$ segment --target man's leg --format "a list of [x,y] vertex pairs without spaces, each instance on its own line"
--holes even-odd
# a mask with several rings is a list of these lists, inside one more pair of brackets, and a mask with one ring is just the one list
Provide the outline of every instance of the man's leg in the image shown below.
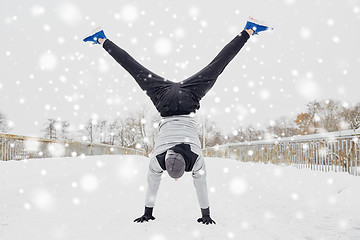
[[183,87],[188,88],[193,92],[199,101],[211,88],[215,83],[217,78],[223,71],[228,64],[236,55],[254,32],[252,29],[246,29],[238,35],[220,51],[220,52],[212,61],[212,62],[200,71],[187,79],[183,81]]
[[154,100],[156,99],[158,91],[162,88],[165,88],[173,83],[156,74],[147,69],[138,62],[125,51],[108,39],[104,40],[105,39],[97,39],[101,44],[103,41],[103,48],[134,78],[141,88],[143,90],[144,90],[154,103],[155,104]]

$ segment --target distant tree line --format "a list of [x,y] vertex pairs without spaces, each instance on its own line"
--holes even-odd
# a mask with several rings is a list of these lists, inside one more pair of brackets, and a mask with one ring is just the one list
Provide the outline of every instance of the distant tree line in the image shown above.
[[343,104],[338,101],[330,99],[331,100],[315,101],[309,102],[306,106],[306,111],[298,114],[295,119],[287,117],[280,117],[272,121],[266,125],[265,130],[260,130],[250,126],[245,128],[241,128],[233,134],[234,136],[229,137],[228,141],[233,142],[239,142],[259,140],[266,138],[275,138],[290,137],[298,135],[304,135],[338,131],[347,130],[357,130],[360,126],[360,104],[352,105]]
[[123,147],[136,148],[140,148],[144,150],[148,153],[151,151],[155,142],[157,130],[157,125],[160,120],[160,117],[154,116],[149,116],[147,107],[142,107],[137,111],[117,118],[112,121],[108,121],[100,119],[91,118],[79,127],[71,126],[68,121],[58,121],[54,119],[50,119],[44,124],[43,131],[44,137],[55,139],[62,139],[79,141],[93,143],[98,143],[123,146]]
[[[205,122],[207,126],[205,132],[206,130],[207,141],[205,141],[205,147],[207,147],[224,144],[228,142],[246,142],[260,140],[267,138],[277,138],[290,137],[298,135],[304,135],[321,133],[348,130],[355,130],[360,128],[360,103],[353,105],[343,104],[338,101],[330,99],[331,100],[313,101],[309,102],[306,106],[306,111],[298,114],[294,119],[283,116],[271,121],[265,125],[265,129],[258,129],[252,125],[245,127],[241,127],[226,135],[223,135],[216,127],[215,123],[208,120],[199,122]],[[203,139],[200,134],[200,139]]]
[[304,135],[309,134],[313,134],[325,132],[330,132],[344,130],[354,130],[360,128],[360,104],[353,105],[353,106],[341,104],[339,101],[329,99],[325,101],[313,101],[307,104],[307,111],[303,113],[298,114],[295,120],[296,126],[297,124],[298,134]]
[[[202,147],[209,147],[224,144],[228,142],[246,142],[260,140],[266,138],[276,138],[291,137],[297,135],[303,135],[337,131],[343,130],[358,129],[360,126],[360,104],[352,105],[347,105],[335,100],[330,99],[321,101],[311,101],[306,106],[306,111],[298,114],[294,119],[284,116],[269,122],[261,130],[251,125],[246,127],[240,127],[236,129],[231,133],[223,134],[214,121],[204,116],[197,115],[198,125],[199,123],[198,134]],[[160,116],[149,114],[149,110],[145,107],[141,107],[138,111],[122,116],[110,121],[92,118],[80,126],[76,128],[67,121],[49,119],[44,123],[42,132],[44,137],[52,139],[63,139],[80,141],[92,143],[101,143],[132,148],[140,148],[144,150],[148,153],[153,149],[155,143]],[[0,132],[11,132],[6,116],[0,112]]]

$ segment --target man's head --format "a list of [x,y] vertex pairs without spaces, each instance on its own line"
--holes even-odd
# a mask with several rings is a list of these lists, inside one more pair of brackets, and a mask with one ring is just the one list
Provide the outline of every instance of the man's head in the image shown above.
[[182,155],[173,151],[174,150],[168,150],[165,157],[165,166],[169,176],[177,180],[179,178],[184,174],[185,170],[185,161]]

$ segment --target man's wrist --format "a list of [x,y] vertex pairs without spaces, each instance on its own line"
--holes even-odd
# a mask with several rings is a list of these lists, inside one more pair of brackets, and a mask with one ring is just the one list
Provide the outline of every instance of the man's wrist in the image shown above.
[[209,207],[205,209],[201,208],[202,217],[203,216],[210,216],[210,211]]
[[152,216],[153,208],[151,207],[146,207],[145,205],[145,210],[144,215],[147,216]]

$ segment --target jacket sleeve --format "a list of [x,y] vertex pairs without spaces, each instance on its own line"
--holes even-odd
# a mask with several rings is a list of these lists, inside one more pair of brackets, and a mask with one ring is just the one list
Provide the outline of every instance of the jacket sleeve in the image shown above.
[[200,208],[205,209],[209,207],[209,202],[207,189],[206,178],[206,170],[205,165],[204,158],[202,154],[200,154],[198,159],[194,166],[192,173],[194,184],[196,191]]
[[149,166],[148,177],[147,176],[148,186],[146,195],[145,206],[153,208],[155,206],[155,202],[157,194],[161,180],[161,177],[163,172],[158,163],[157,162],[156,158],[151,158]]

